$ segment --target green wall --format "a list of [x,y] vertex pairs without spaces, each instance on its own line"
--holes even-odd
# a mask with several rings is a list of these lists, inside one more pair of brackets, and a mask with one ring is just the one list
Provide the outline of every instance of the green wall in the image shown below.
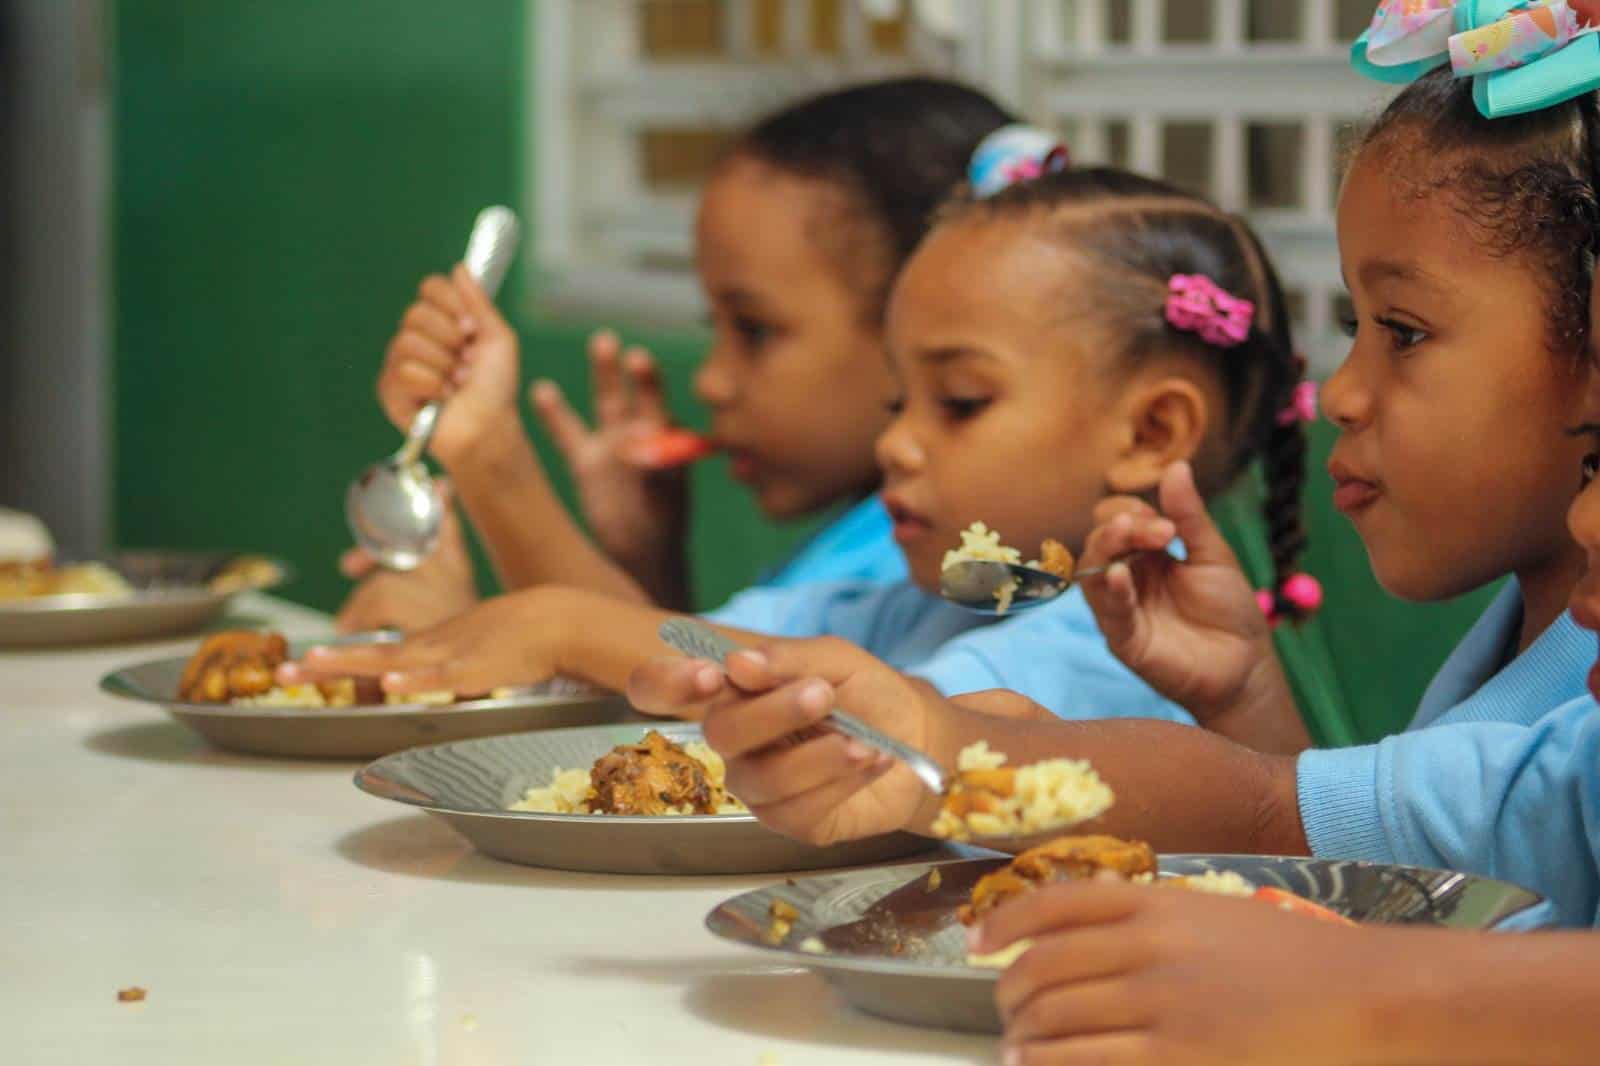
[[[479,0],[453,6],[417,0],[121,0],[115,18],[115,524],[122,545],[247,548],[283,554],[301,570],[288,594],[318,607],[334,608],[347,590],[333,563],[348,541],[341,510],[344,486],[358,470],[399,442],[376,408],[371,388],[383,349],[420,276],[458,259],[471,218],[486,203],[522,203],[524,0]],[[1349,737],[1378,736],[1406,721],[1423,685],[1488,593],[1449,606],[1418,608],[1395,604],[1376,590],[1355,533],[1328,506],[1330,490],[1320,466],[1331,433],[1319,426],[1308,505],[1313,534],[1311,566],[1328,588],[1329,608],[1311,629],[1282,639],[1303,700],[1344,721]],[[714,463],[698,472],[694,551],[699,602],[717,603],[805,531],[772,529]],[[593,324],[552,322],[512,312],[524,340],[524,364],[580,395],[585,388],[581,341]],[[687,380],[703,340],[691,335],[637,334],[661,356],[680,409],[688,411]],[[1255,569],[1265,572],[1259,533],[1248,498],[1221,509],[1233,538]]]
[[[288,595],[319,607],[334,608],[347,590],[333,563],[348,541],[341,510],[344,486],[357,471],[399,443],[373,400],[373,381],[388,338],[422,275],[458,260],[475,212],[487,203],[521,203],[523,0],[477,0],[461,6],[418,0],[122,0],[116,15],[115,272],[115,528],[122,544],[249,548],[283,554],[301,571]],[[694,544],[699,599],[711,604],[740,586],[804,530],[770,528],[712,464],[699,477],[698,535]],[[511,312],[524,340],[524,366],[580,395],[586,387],[582,342],[590,325],[553,323]],[[696,336],[639,333],[665,362],[679,408],[688,412],[687,378],[702,343]],[[510,306],[519,290],[515,275],[505,288]]]

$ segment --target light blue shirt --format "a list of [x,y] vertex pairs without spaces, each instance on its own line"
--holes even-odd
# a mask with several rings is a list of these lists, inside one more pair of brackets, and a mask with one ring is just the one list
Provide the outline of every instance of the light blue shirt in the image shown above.
[[737,595],[728,605],[707,615],[710,620],[734,627],[783,637],[837,636],[855,643],[895,668],[925,678],[947,696],[1003,687],[1028,697],[1064,718],[1149,717],[1192,724],[1193,719],[1179,707],[1163,699],[1110,654],[1082,592],[1073,588],[1048,605],[1000,619],[963,610],[906,582],[886,586],[855,582],[790,589],[753,589]]
[[1525,651],[1501,667],[1522,623],[1520,590],[1513,581],[1497,597],[1439,671],[1407,732],[1369,746],[1305,752],[1298,762],[1298,802],[1313,855],[1455,869],[1512,881],[1545,895],[1549,902],[1540,917],[1569,926],[1600,925],[1600,711],[1585,691],[1585,679],[1596,658],[1596,640],[1564,613]]
[[880,496],[874,495],[854,505],[801,544],[787,559],[762,577],[757,584],[763,588],[787,588],[819,582],[860,581],[887,583],[906,580],[909,570],[904,555],[892,538],[892,522]]

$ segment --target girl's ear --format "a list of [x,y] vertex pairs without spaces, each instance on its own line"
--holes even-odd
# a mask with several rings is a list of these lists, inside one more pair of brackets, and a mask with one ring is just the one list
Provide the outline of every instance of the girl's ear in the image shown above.
[[1159,484],[1163,471],[1175,461],[1195,461],[1206,438],[1210,405],[1205,390],[1191,378],[1178,375],[1164,375],[1135,385],[1128,393],[1124,410],[1127,429],[1120,454],[1109,469],[1107,476],[1109,490],[1118,495],[1140,495],[1151,491]]

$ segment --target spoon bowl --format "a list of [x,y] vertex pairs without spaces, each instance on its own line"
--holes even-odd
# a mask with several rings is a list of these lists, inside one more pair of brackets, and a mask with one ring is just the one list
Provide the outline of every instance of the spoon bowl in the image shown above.
[[[444,502],[422,459],[439,418],[442,403],[437,401],[424,406],[413,419],[402,446],[393,455],[368,468],[350,485],[346,495],[346,518],[355,541],[386,569],[413,570],[432,552],[437,543],[444,516]],[[463,264],[492,300],[509,266],[519,241],[519,223],[513,211],[497,205],[479,213],[470,238]]]

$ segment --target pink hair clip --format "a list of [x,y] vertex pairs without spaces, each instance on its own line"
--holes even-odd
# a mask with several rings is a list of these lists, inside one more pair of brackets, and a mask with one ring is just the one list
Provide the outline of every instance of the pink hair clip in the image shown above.
[[1278,426],[1289,426],[1298,423],[1312,423],[1318,419],[1318,387],[1315,382],[1305,381],[1295,386],[1288,404],[1278,412],[1277,419]]
[[1280,603],[1287,605],[1296,617],[1304,618],[1313,614],[1323,605],[1324,595],[1320,582],[1314,577],[1305,573],[1296,573],[1287,578],[1276,593],[1266,589],[1258,590],[1256,594],[1258,605],[1270,624],[1275,626],[1284,620],[1284,613],[1279,608]]
[[1220,348],[1234,348],[1247,341],[1253,321],[1255,307],[1252,302],[1233,296],[1205,275],[1178,275],[1171,277],[1165,308],[1165,318],[1174,328],[1197,335],[1208,344]]

